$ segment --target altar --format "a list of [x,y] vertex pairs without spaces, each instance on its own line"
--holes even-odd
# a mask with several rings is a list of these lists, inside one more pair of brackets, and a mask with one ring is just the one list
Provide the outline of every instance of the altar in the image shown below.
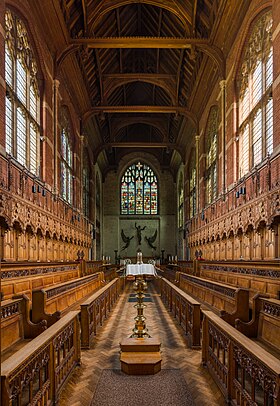
[[133,275],[133,276],[146,275],[157,276],[155,268],[153,264],[147,264],[143,263],[141,264],[127,264],[126,267],[126,273],[125,271],[126,276]]

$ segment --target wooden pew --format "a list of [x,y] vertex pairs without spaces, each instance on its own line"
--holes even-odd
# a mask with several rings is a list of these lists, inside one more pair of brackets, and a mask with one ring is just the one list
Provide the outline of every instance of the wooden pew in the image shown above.
[[232,405],[269,405],[280,406],[280,364],[279,359],[270,354],[264,349],[231,326],[211,311],[203,310],[202,361],[210,373],[225,397],[226,403]]
[[42,290],[34,290],[32,293],[32,321],[35,323],[43,319],[47,321],[48,327],[55,323],[60,318],[60,314],[68,310],[72,306],[76,304],[86,296],[100,288],[104,280],[104,276],[103,273],[97,273],[92,275],[87,276]]
[[2,363],[1,368],[1,406],[22,405],[45,405],[58,404],[59,396],[64,385],[68,377],[76,366],[80,363],[80,338],[79,311],[71,311],[55,324],[30,342],[23,348]]
[[280,357],[280,300],[266,298],[262,297],[258,294],[253,299],[253,315],[252,320],[246,323],[244,321],[237,319],[235,325],[237,329],[248,337],[256,339],[266,346],[268,350],[272,349],[279,353],[279,359]]
[[266,294],[275,299],[279,298],[280,286],[280,263],[273,261],[253,261],[213,262],[199,261],[199,276],[205,279],[227,284],[232,286],[249,289],[250,291],[250,300],[257,293]]
[[78,262],[64,263],[31,263],[26,262],[22,263],[1,263],[1,290],[5,300],[10,299],[15,295],[26,294],[31,299],[32,294],[30,293],[35,289],[42,289],[60,283],[66,282],[70,280],[78,278],[80,275],[80,266]]
[[120,287],[121,283],[119,278],[115,278],[115,279],[96,292],[87,299],[81,304],[81,347],[84,349],[89,349],[92,337],[96,334],[98,326],[102,326],[104,320],[117,300],[120,291]]
[[196,299],[209,306],[215,311],[220,314],[222,310],[229,314],[234,314],[234,318],[239,318],[248,321],[249,314],[248,297],[246,290],[232,287],[224,284],[213,282],[205,279],[180,273],[178,274],[179,280],[179,287],[184,291],[196,298]]
[[201,348],[200,339],[200,330],[201,326],[200,321],[200,303],[195,300],[194,299],[165,278],[159,278],[156,285],[161,295],[163,303],[167,306],[169,310],[177,320],[180,326],[182,326],[186,335],[188,339],[188,343],[191,348],[196,349]]
[[47,324],[45,320],[40,321],[39,323],[35,324],[30,321],[30,302],[27,296],[23,295],[19,297],[12,300],[6,300],[1,302],[1,353],[11,348],[15,344],[25,339],[31,339],[37,337],[41,333],[47,329]]

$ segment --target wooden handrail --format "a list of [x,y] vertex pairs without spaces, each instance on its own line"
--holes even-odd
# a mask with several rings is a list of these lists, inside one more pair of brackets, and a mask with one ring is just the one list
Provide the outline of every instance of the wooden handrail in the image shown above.
[[268,405],[269,404],[280,405],[280,366],[279,359],[275,357],[251,340],[235,329],[211,311],[203,310],[203,325],[202,358],[203,364],[207,367],[213,378],[221,390],[228,404],[242,404],[240,399],[246,399],[246,404],[254,404],[258,392],[258,396],[261,397],[260,404]]
[[120,278],[116,278],[85,300],[81,305],[81,347],[88,349],[90,348],[90,342],[92,338],[97,332],[97,327],[102,324],[104,319],[106,318],[112,307],[115,303],[119,295],[120,289]]
[[1,406],[10,406],[15,400],[18,404],[22,404],[23,398],[25,402],[33,404],[57,404],[58,398],[62,388],[67,378],[72,371],[80,362],[80,342],[79,337],[80,331],[78,315],[78,311],[70,312],[54,325],[41,334],[1,364]]

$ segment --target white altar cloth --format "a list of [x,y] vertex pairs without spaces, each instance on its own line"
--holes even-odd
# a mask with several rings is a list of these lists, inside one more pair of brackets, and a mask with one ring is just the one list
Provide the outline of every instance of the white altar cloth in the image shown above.
[[131,275],[135,276],[140,275],[151,275],[155,276],[157,275],[156,272],[154,265],[150,264],[146,264],[145,263],[141,264],[127,264],[126,267],[126,276]]

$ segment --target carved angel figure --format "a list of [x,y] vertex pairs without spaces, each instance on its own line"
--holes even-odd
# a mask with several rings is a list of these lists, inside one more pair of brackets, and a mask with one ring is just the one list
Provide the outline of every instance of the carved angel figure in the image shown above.
[[155,230],[155,233],[150,237],[146,237],[145,235],[145,240],[146,240],[149,246],[155,250],[156,250],[156,246],[153,245],[153,244],[155,241],[157,237],[157,230]]
[[121,235],[122,239],[125,244],[122,248],[121,251],[126,249],[126,247],[127,249],[129,245],[131,240],[135,237],[134,236],[130,237],[127,237],[124,233],[123,228],[121,231]]

